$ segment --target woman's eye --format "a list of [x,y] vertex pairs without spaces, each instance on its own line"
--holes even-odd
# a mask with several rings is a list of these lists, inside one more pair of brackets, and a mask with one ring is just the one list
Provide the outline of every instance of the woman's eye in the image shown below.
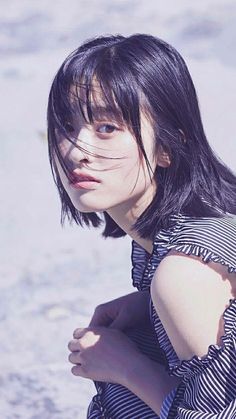
[[71,123],[67,122],[65,122],[64,127],[65,131],[69,133],[73,133],[74,132],[74,128]]
[[102,124],[98,126],[97,125],[96,131],[101,134],[112,134],[116,129],[117,131],[117,127],[113,126],[115,125],[109,124]]

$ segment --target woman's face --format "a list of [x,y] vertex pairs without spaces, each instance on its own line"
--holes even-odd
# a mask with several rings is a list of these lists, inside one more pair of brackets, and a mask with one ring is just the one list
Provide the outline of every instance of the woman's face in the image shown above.
[[[81,118],[74,119],[73,124],[68,127],[73,136],[73,142],[84,150],[79,149],[66,138],[58,134],[59,149],[63,159],[69,170],[71,179],[67,178],[57,158],[56,163],[61,181],[75,208],[81,212],[102,212],[125,206],[131,208],[137,205],[141,199],[150,204],[155,194],[156,186],[151,173],[151,179],[144,159],[141,154],[136,140],[127,127],[116,121],[102,103],[92,123],[81,122]],[[150,122],[143,114],[141,120],[141,129],[143,143],[153,174],[156,168],[155,153],[155,147],[153,131]],[[86,180],[86,176],[94,178],[96,181]]]

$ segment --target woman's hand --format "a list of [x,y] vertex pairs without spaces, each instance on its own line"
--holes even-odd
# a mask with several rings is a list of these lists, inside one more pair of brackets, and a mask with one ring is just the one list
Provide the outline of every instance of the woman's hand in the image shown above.
[[148,291],[137,291],[132,293],[113,300],[99,305],[97,306],[90,322],[89,327],[105,326],[115,328],[120,330],[124,330],[128,328],[133,328],[137,327],[144,326],[150,323],[149,316],[149,307],[150,295]]
[[74,375],[79,376],[93,380],[121,384],[125,385],[127,375],[133,367],[135,369],[136,361],[143,356],[135,344],[125,334],[118,330],[104,327],[89,327],[82,329],[76,329],[73,334],[74,339],[69,342],[68,347],[71,352],[69,356],[69,361],[75,365],[71,370]]

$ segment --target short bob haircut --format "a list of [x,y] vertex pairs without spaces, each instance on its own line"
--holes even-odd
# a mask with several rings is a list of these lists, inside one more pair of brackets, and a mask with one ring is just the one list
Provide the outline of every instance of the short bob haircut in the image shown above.
[[[57,72],[50,91],[48,105],[48,133],[49,157],[53,176],[59,192],[62,206],[61,215],[62,225],[66,217],[80,225],[97,226],[106,223],[102,236],[107,237],[120,237],[126,234],[106,212],[98,213],[82,213],[74,207],[61,182],[55,162],[56,155],[67,175],[67,169],[60,154],[58,146],[57,131],[72,142],[69,123],[74,115],[85,118],[83,108],[86,107],[89,123],[94,122],[91,101],[94,79],[99,85],[103,100],[118,120],[122,120],[135,137],[141,153],[149,167],[142,141],[140,123],[140,112],[143,108],[148,115],[153,126],[157,147],[161,146],[164,151],[168,153],[172,164],[167,168],[157,167],[153,175],[158,187],[152,202],[139,217],[133,227],[141,237],[153,239],[158,230],[169,227],[171,222],[171,215],[180,213],[191,216],[202,217],[220,217],[227,213],[236,215],[236,177],[216,156],[207,141],[203,128],[195,88],[184,60],[174,48],[162,40],[152,36],[143,34],[137,34],[127,37],[119,35],[98,37],[84,43],[67,57]],[[71,86],[75,87],[73,101],[71,101]],[[81,97],[81,86],[86,93]]]

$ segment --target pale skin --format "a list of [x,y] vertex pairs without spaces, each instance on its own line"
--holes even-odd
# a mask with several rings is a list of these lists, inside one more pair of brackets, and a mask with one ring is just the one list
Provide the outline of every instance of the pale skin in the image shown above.
[[[138,327],[148,322],[148,310],[149,296],[147,292],[141,291],[124,296],[97,307],[88,327],[76,329],[68,346],[70,351],[69,360],[73,364],[72,373],[77,376],[95,380],[120,384],[126,387],[146,403],[159,416],[162,403],[167,394],[179,384],[178,379],[169,376],[162,366],[152,361],[140,352],[136,345],[125,335],[126,327]],[[180,359],[189,359],[194,355],[202,356],[206,354],[210,344],[221,344],[221,337],[224,333],[222,315],[231,298],[235,298],[236,294],[234,274],[228,274],[226,268],[213,263],[205,264],[198,258],[182,255],[171,251],[161,262],[154,275],[150,288],[152,301],[173,346]],[[140,156],[135,139],[126,127],[110,128],[114,121],[105,119],[93,126],[84,125],[79,127],[79,140],[89,148],[101,147],[106,151],[110,148],[116,151],[120,150],[124,160],[123,165],[115,169],[108,166],[108,162],[74,148],[65,139],[61,139],[61,151],[68,160],[81,170],[102,180],[97,190],[90,190],[85,193],[72,190],[58,162],[58,168],[62,182],[76,208],[85,212],[106,210],[122,229],[148,252],[152,252],[152,241],[140,238],[131,228],[138,217],[151,201],[158,186],[149,177],[144,163],[140,161]],[[151,125],[143,115],[142,122],[142,136],[146,152],[154,171],[156,164],[166,168],[171,163],[168,155],[161,148],[157,156],[153,158],[154,141]],[[119,138],[119,148],[116,146]],[[114,169],[116,182],[114,183]]]

